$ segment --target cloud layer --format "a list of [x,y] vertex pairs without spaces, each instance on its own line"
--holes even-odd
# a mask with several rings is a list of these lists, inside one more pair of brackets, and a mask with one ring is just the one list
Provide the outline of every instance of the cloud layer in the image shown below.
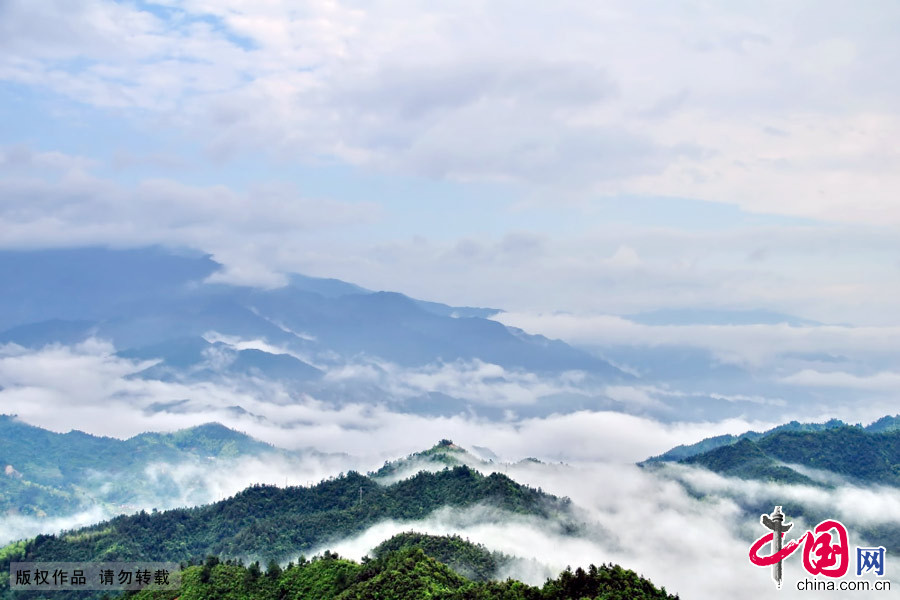
[[[181,383],[131,377],[147,365],[116,357],[110,345],[92,339],[75,347],[49,346],[33,352],[8,344],[0,355],[0,399],[5,413],[17,414],[26,422],[63,433],[73,428],[96,434],[124,438],[146,431],[168,431],[215,421],[281,447],[293,449],[311,447],[328,452],[347,452],[367,459],[369,468],[395,457],[426,448],[445,436],[466,445],[486,446],[501,456],[518,457],[531,455],[569,459],[605,458],[628,461],[640,460],[679,444],[727,430],[736,433],[768,424],[738,419],[713,423],[708,422],[663,424],[648,418],[608,411],[584,411],[541,418],[518,418],[502,423],[462,413],[454,416],[432,417],[400,412],[385,402],[348,401],[337,403],[320,400],[277,383],[253,378]],[[427,391],[446,384],[463,393],[495,395],[512,403],[520,393],[538,394],[546,382],[523,380],[517,383],[478,381],[474,390],[463,389],[471,383],[472,372],[464,369],[461,374],[443,367],[421,373],[397,371],[393,385],[409,393],[407,377]],[[509,385],[517,386],[509,398]]]
[[167,127],[184,127],[205,141],[208,151],[222,157],[258,150],[315,161],[323,159],[456,180],[494,180],[591,189],[603,193],[649,193],[733,203],[749,210],[878,224],[900,222],[893,196],[898,156],[891,143],[898,130],[897,88],[884,77],[897,42],[892,34],[900,16],[889,2],[852,10],[840,2],[818,3],[731,5],[713,10],[699,2],[676,8],[660,2],[643,11],[624,1],[603,6],[572,0],[549,10],[543,7],[476,2],[439,8],[420,1],[369,4],[314,2],[299,10],[290,2],[150,3],[141,7],[95,0],[76,4],[4,2],[2,79],[60,95],[97,108],[147,112]]
[[[755,567],[748,560],[749,545],[764,533],[757,514],[749,514],[745,507],[756,502],[780,502],[790,512],[806,505],[842,522],[850,528],[851,544],[879,543],[875,540],[863,540],[855,530],[859,525],[895,524],[900,516],[900,496],[895,489],[867,489],[844,486],[834,490],[760,483],[724,478],[704,470],[679,466],[668,470],[665,475],[647,472],[632,465],[595,461],[566,466],[525,464],[502,469],[510,477],[555,494],[571,497],[579,517],[588,525],[584,536],[576,538],[565,535],[555,523],[478,508],[465,511],[446,509],[417,522],[382,522],[356,537],[327,545],[332,550],[358,560],[382,540],[399,532],[414,530],[440,535],[457,534],[495,550],[527,559],[503,573],[537,585],[566,568],[614,561],[634,570],[683,597],[708,598],[722,596],[743,599],[766,597],[774,590],[769,570]],[[796,555],[785,563],[786,585],[779,595],[801,597],[793,584],[804,577],[800,560]],[[794,517],[796,535],[815,525]],[[682,481],[707,495],[700,497],[687,491]]]
[[660,306],[767,307],[827,321],[896,325],[899,206],[896,202],[900,89],[890,79],[899,15],[890,1],[851,8],[839,1],[724,5],[610,2],[567,1],[553,8],[475,1],[443,7],[415,0],[398,3],[309,2],[300,10],[292,2],[153,2],[125,4],[104,0],[40,3],[12,0],[0,6],[0,113],[11,125],[0,141],[3,247],[165,243],[200,247],[228,265],[224,280],[270,286],[283,283],[282,272],[297,270],[459,304],[490,305],[519,310],[600,310],[617,315]]
[[[527,560],[505,574],[536,583],[568,566],[618,562],[685,596],[708,597],[727,591],[731,598],[758,597],[772,589],[768,571],[753,567],[747,560],[748,544],[759,535],[758,515],[748,514],[746,506],[778,502],[795,511],[799,505],[839,518],[851,527],[854,543],[862,543],[856,528],[895,524],[900,518],[900,495],[893,489],[861,488],[845,484],[829,489],[740,481],[676,464],[656,473],[640,469],[631,463],[681,443],[690,443],[711,435],[766,429],[775,423],[742,421],[660,423],[654,419],[609,411],[594,411],[492,422],[472,416],[432,417],[398,413],[385,404],[346,403],[339,406],[294,392],[276,383],[254,380],[184,383],[147,380],[130,376],[146,365],[117,357],[108,344],[92,340],[76,346],[49,346],[37,351],[6,345],[0,354],[0,400],[5,412],[18,413],[26,422],[59,431],[76,428],[92,433],[124,437],[148,430],[172,430],[215,420],[285,448],[311,448],[348,454],[322,458],[277,459],[270,457],[245,459],[221,469],[184,465],[164,468],[182,492],[168,506],[217,500],[255,482],[303,486],[345,469],[371,470],[387,460],[429,447],[438,439],[449,438],[466,447],[486,447],[509,461],[532,455],[548,462],[495,467],[516,480],[574,500],[578,519],[588,524],[588,535],[573,540],[551,523],[493,512],[483,507],[469,511],[443,510],[419,522],[382,522],[356,538],[328,543],[329,548],[356,558],[393,533],[412,529],[439,534],[454,533]],[[17,537],[106,517],[95,511],[57,522],[7,517],[2,529]],[[444,367],[416,374],[413,380],[424,386],[471,384],[475,373],[493,373],[489,364],[458,374]],[[789,577],[799,577],[799,562],[790,563]],[[798,518],[798,529],[813,525]],[[162,473],[151,466],[148,478]],[[394,372],[399,381],[410,374]]]

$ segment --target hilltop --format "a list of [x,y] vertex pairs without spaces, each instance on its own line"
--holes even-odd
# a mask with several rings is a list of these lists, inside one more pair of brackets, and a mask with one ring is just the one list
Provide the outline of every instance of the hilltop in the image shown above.
[[586,598],[645,600],[672,600],[676,598],[634,572],[615,565],[590,566],[586,569],[566,570],[540,587],[531,586],[511,579],[500,581],[470,579],[451,566],[464,564],[474,556],[482,558],[493,555],[483,547],[455,538],[403,534],[388,540],[376,549],[375,558],[365,558],[359,563],[342,558],[335,553],[326,552],[308,561],[304,558],[283,568],[272,562],[265,568],[255,562],[247,566],[210,557],[201,565],[188,567],[183,574],[182,589],[170,592],[141,592],[134,597],[140,600],[174,600],[178,598],[222,598],[268,600],[287,598],[299,600],[364,600],[382,598],[393,600],[452,599],[477,598],[481,600],[579,600]]
[[[146,470],[153,465],[194,465],[200,468],[224,467],[236,459],[263,455],[293,457],[319,453],[309,450],[299,453],[289,453],[217,423],[209,423],[169,433],[147,432],[125,440],[88,434],[77,430],[59,433],[30,425],[12,415],[0,415],[0,513],[45,517],[65,515],[94,506],[102,506],[115,513],[155,501],[163,504],[182,495],[175,482],[164,474],[150,478]],[[196,490],[201,497],[204,490]]]

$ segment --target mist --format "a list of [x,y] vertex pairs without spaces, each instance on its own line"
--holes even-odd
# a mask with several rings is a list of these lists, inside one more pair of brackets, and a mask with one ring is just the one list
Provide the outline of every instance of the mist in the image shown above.
[[[746,599],[768,597],[775,592],[769,569],[754,567],[748,558],[750,544],[767,531],[759,524],[759,514],[749,514],[740,506],[748,500],[770,499],[784,505],[787,512],[806,502],[849,527],[851,546],[864,544],[855,527],[862,525],[899,522],[900,491],[851,487],[828,490],[798,486],[766,484],[721,477],[705,470],[679,465],[664,476],[629,464],[597,461],[566,465],[534,464],[508,465],[498,469],[518,481],[573,500],[575,517],[586,524],[585,533],[575,537],[565,534],[558,522],[479,508],[460,510],[446,508],[418,521],[385,521],[370,528],[358,536],[325,545],[319,550],[328,549],[357,560],[390,535],[411,530],[437,535],[455,534],[493,550],[520,558],[496,577],[512,577],[537,586],[569,566],[586,568],[589,564],[616,563],[633,570],[684,598],[729,598]],[[785,563],[785,584],[778,597],[800,597],[793,583],[805,576],[798,554]],[[794,538],[816,525],[795,517]],[[707,495],[700,497],[691,493],[682,481],[705,486]],[[897,563],[889,556],[886,573]]]
[[[708,436],[771,427],[774,422],[737,418],[708,421],[660,421],[649,416],[610,410],[581,410],[557,413],[542,417],[521,417],[511,412],[498,421],[462,410],[457,414],[437,416],[407,412],[379,398],[351,394],[338,402],[322,399],[279,382],[250,377],[198,381],[156,380],[134,376],[149,364],[120,358],[110,344],[92,339],[74,346],[51,346],[31,351],[11,344],[0,347],[0,406],[5,414],[16,414],[25,422],[60,433],[74,429],[123,439],[147,431],[172,431],[214,421],[290,451],[310,447],[322,452],[346,453],[366,458],[374,464],[426,448],[445,437],[463,444],[485,446],[502,457],[542,456],[560,460],[612,459],[632,462]],[[436,377],[438,387],[473,388],[468,393],[506,398],[512,386],[514,397],[530,387],[553,386],[532,375],[533,383],[496,376],[494,366],[482,364],[477,376],[468,367],[435,366],[428,377],[420,374],[426,370],[398,370],[392,385],[402,388],[408,378],[418,378],[419,391],[436,389],[426,382]],[[629,392],[620,386],[608,390],[624,402],[642,403],[640,388]],[[574,386],[578,383],[572,376],[565,385]]]
[[[782,504],[789,515],[799,505],[843,521],[851,529],[851,544],[864,543],[857,528],[900,522],[900,491],[856,486],[832,479],[833,488],[770,484],[723,477],[701,469],[676,464],[649,471],[632,464],[677,445],[721,434],[764,430],[778,423],[739,418],[710,421],[661,421],[651,417],[610,410],[584,410],[541,417],[489,419],[464,412],[451,416],[432,416],[400,412],[391,404],[350,398],[335,404],[276,382],[250,378],[195,382],[151,380],[136,376],[147,364],[117,357],[109,344],[93,339],[83,344],[28,350],[7,344],[0,353],[0,407],[29,423],[57,431],[77,430],[125,438],[145,431],[170,431],[215,421],[289,451],[210,464],[149,465],[145,476],[175,483],[176,494],[138,499],[132,510],[163,509],[218,501],[252,484],[309,485],[351,469],[366,472],[447,438],[466,448],[481,447],[495,462],[466,459],[477,470],[502,472],[518,481],[573,500],[576,521],[586,524],[584,535],[568,537],[559,523],[498,512],[488,507],[439,510],[421,521],[385,521],[352,538],[330,542],[322,546],[357,560],[393,533],[413,530],[436,534],[456,534],[518,558],[500,577],[512,576],[537,585],[566,568],[614,561],[685,597],[758,598],[774,589],[768,570],[752,566],[747,559],[750,543],[765,532],[748,506]],[[396,376],[396,388],[440,386],[479,391],[499,378],[491,365],[434,366],[417,372],[380,368],[377,377]],[[1,543],[41,533],[52,533],[105,519],[114,513],[102,507],[60,518],[38,520],[9,514],[0,520]],[[784,597],[796,595],[790,584],[802,575],[799,561],[788,560]],[[502,399],[512,380],[499,376],[500,387],[487,391]],[[514,380],[516,394],[537,380]],[[532,456],[546,463],[504,464]],[[796,517],[795,532],[816,525]],[[399,476],[412,474],[421,465],[412,465]],[[624,399],[632,392],[616,389]],[[577,377],[563,383],[577,386]],[[312,448],[329,456],[303,451]]]

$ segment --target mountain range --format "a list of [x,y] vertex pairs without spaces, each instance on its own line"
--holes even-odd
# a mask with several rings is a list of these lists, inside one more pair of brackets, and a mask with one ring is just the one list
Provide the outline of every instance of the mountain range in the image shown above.
[[[411,532],[382,540],[361,563],[344,559],[323,549],[386,521],[419,522],[442,511],[461,511],[477,522],[528,518],[573,540],[605,534],[600,527],[582,521],[583,515],[571,501],[522,484],[499,472],[503,467],[486,447],[470,452],[446,439],[431,448],[388,463],[367,474],[351,471],[308,486],[253,485],[228,498],[197,506],[122,515],[88,526],[14,542],[0,549],[0,574],[14,561],[175,560],[186,564],[181,599],[222,597],[226,590],[235,598],[276,598],[283,593],[299,598],[419,597],[472,598],[573,598],[665,598],[667,592],[620,566],[604,565],[568,570],[536,587],[512,580],[498,581],[498,574],[533,569],[527,562],[454,538]],[[836,421],[816,424],[792,422],[769,430],[707,439],[695,445],[680,447],[641,464],[652,473],[668,478],[667,463],[709,469],[725,476],[775,483],[832,486],[824,471],[860,487],[875,485],[897,486],[900,417],[885,417],[865,427]],[[215,423],[167,434],[147,433],[125,440],[92,436],[79,432],[60,434],[33,427],[9,416],[0,419],[3,458],[20,464],[21,481],[64,492],[98,471],[136,472],[151,459],[174,461],[193,460],[205,468],[241,456],[268,456],[282,451]],[[895,552],[900,546],[900,528],[879,525],[857,527],[859,534]],[[776,488],[773,494],[735,499],[746,515],[754,517],[780,499]],[[824,507],[795,502],[784,507],[791,518],[802,517],[812,522],[830,515]],[[522,465],[554,470],[567,467],[525,458]],[[687,478],[681,480],[692,494],[703,495]],[[6,499],[11,506],[22,501],[16,495]],[[6,487],[4,494],[17,493],[17,487]],[[16,474],[1,481],[20,481]],[[302,557],[317,553],[312,562]]]
[[[411,298],[396,292],[372,291],[344,281],[291,274],[282,288],[262,289],[215,282],[221,266],[206,255],[155,247],[125,250],[98,248],[28,251],[0,251],[0,274],[7,292],[0,297],[0,342],[34,350],[55,344],[74,345],[92,337],[112,343],[118,357],[134,362],[139,367],[132,377],[173,382],[275,382],[295,394],[308,394],[335,405],[358,399],[387,403],[404,412],[447,415],[469,412],[500,418],[510,406],[498,407],[447,389],[417,388],[398,394],[389,374],[405,370],[438,369],[447,364],[463,370],[491,364],[503,369],[496,382],[515,373],[551,378],[578,371],[589,381],[620,382],[634,378],[596,355],[557,340],[531,334],[490,319],[499,309],[455,306]],[[568,404],[572,410],[603,404],[589,394],[555,394],[552,404],[524,402],[521,409],[533,414],[548,414]],[[377,377],[334,377],[333,373],[348,373],[360,366]]]
[[[700,497],[709,494],[709,490],[695,480],[666,467],[673,464],[702,468],[726,477],[759,483],[754,494],[735,494],[731,498],[749,519],[771,511],[773,505],[782,505],[790,518],[803,517],[811,524],[833,517],[834,506],[823,506],[816,493],[789,493],[782,486],[801,485],[813,490],[842,492],[848,496],[861,493],[868,501],[883,494],[888,497],[894,489],[900,487],[900,416],[885,416],[868,425],[850,425],[839,420],[816,423],[790,422],[767,431],[712,437],[693,445],[681,446],[639,464],[659,476],[675,478],[691,493]],[[889,519],[863,519],[855,528],[864,538],[893,552],[900,552],[900,525]]]
[[251,598],[262,600],[289,598],[300,600],[366,600],[374,598],[397,600],[443,599],[520,600],[580,600],[586,598],[617,600],[673,600],[677,598],[634,572],[615,565],[591,565],[587,568],[568,569],[539,587],[528,585],[512,579],[496,581],[479,577],[477,573],[511,559],[456,537],[440,537],[409,533],[396,535],[373,549],[373,558],[365,557],[360,564],[327,551],[311,560],[302,559],[296,565],[292,562],[284,569],[272,562],[264,572],[257,562],[247,566],[229,561],[224,563],[213,556],[202,565],[188,567],[182,574],[181,589],[173,592],[140,592],[135,597],[139,599],[168,600],[196,598]]
[[[6,587],[10,562],[172,560],[185,564],[180,590],[169,592],[140,592],[138,598],[291,598],[317,600],[332,598],[479,598],[488,599],[675,598],[632,571],[612,564],[567,570],[538,588],[500,575],[517,569],[535,569],[535,565],[453,536],[432,536],[411,531],[382,541],[358,564],[322,548],[385,520],[416,521],[442,510],[466,511],[486,522],[517,517],[534,518],[574,538],[593,530],[578,521],[570,501],[521,484],[500,473],[482,474],[457,462],[480,460],[446,439],[434,447],[367,475],[349,472],[308,487],[252,485],[230,498],[202,506],[121,516],[86,527],[15,542],[0,549],[0,599],[28,598],[31,592],[15,592]],[[217,426],[211,425],[167,435],[148,434],[120,442],[118,449],[143,446],[151,439],[173,452],[265,450],[237,433],[226,434]],[[424,461],[441,470],[425,471],[392,482],[385,479]],[[82,433],[77,435],[43,434],[58,446],[84,444]],[[98,447],[106,437],[88,441]],[[99,592],[78,597],[101,597]],[[311,561],[305,557],[320,548]]]
[[[160,248],[129,250],[87,248],[24,252],[0,251],[0,275],[7,291],[0,300],[0,341],[32,347],[54,342],[73,342],[92,335],[111,340],[124,356],[162,359],[167,366],[184,367],[196,363],[208,346],[201,341],[210,332],[247,339],[261,339],[322,361],[324,350],[348,359],[363,354],[406,365],[475,358],[503,366],[540,372],[579,369],[619,376],[621,372],[603,361],[566,344],[509,328],[486,318],[500,311],[493,309],[458,307],[413,299],[395,292],[374,292],[341,281],[293,275],[286,286],[269,290],[214,283],[208,281],[221,267],[208,256],[178,253]],[[279,369],[285,359],[267,359],[258,354],[245,358],[238,368]],[[306,375],[313,378],[317,372],[308,369]]]
[[763,432],[749,431],[737,436],[731,435],[716,436],[691,445],[678,446],[663,454],[644,461],[644,465],[663,462],[674,462],[702,466],[720,474],[748,479],[817,485],[822,483],[796,470],[800,468],[820,470],[864,484],[876,484],[900,486],[900,416],[885,416],[867,426],[851,425],[836,419],[821,423],[801,423],[794,421]]
[[[277,385],[293,396],[307,395],[335,407],[355,402],[386,405],[396,412],[445,417],[467,414],[498,420],[537,417],[588,410],[612,410],[667,419],[706,420],[735,416],[764,417],[770,404],[788,396],[800,404],[812,397],[809,389],[756,373],[751,365],[723,357],[708,347],[672,341],[660,344],[614,337],[578,347],[503,324],[501,308],[453,306],[389,291],[376,291],[336,279],[285,273],[283,286],[268,289],[222,283],[223,267],[206,254],[163,247],[120,249],[90,247],[25,251],[0,251],[0,272],[6,293],[0,299],[0,345],[12,344],[31,352],[57,345],[72,347],[89,338],[109,342],[116,356],[135,365],[130,378],[188,384],[220,383],[231,390],[265,383]],[[623,316],[635,327],[779,325],[795,329],[820,325],[814,321],[765,310],[683,310],[638,313]],[[860,366],[847,357],[816,353],[785,352],[778,362],[792,370],[855,370]],[[653,389],[651,402],[632,402],[633,395],[608,393],[622,385]],[[151,407],[162,414],[186,409],[163,401]],[[839,401],[842,394],[816,390],[815,397]],[[523,394],[509,394],[506,386],[527,388]],[[485,386],[499,391],[495,395],[480,393]]]
[[[146,506],[166,506],[179,499],[200,502],[209,500],[202,479],[188,485],[173,480],[171,470],[177,466],[191,465],[201,470],[224,469],[237,460],[249,457],[276,456],[289,460],[309,456],[323,456],[316,451],[288,452],[216,423],[211,423],[170,433],[144,433],[126,440],[92,435],[76,430],[63,434],[32,426],[12,415],[0,415],[0,498],[0,514],[31,516],[41,518],[67,515],[97,506],[110,513],[127,512]],[[164,469],[151,473],[156,465],[166,465]]]

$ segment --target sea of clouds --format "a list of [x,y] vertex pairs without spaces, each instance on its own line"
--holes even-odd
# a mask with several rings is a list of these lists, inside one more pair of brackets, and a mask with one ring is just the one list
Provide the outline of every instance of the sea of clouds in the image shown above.
[[[742,481],[683,466],[670,466],[658,471],[639,468],[634,463],[678,445],[714,435],[766,429],[778,423],[736,418],[704,422],[669,421],[608,410],[586,410],[540,417],[493,420],[462,412],[452,416],[429,416],[399,412],[386,403],[357,399],[334,405],[274,382],[255,379],[192,382],[154,380],[134,376],[151,363],[121,359],[107,342],[90,340],[74,346],[53,345],[34,351],[11,345],[0,348],[0,404],[5,414],[16,414],[27,423],[60,432],[78,429],[94,434],[126,438],[145,431],[169,431],[216,421],[296,454],[247,457],[217,465],[150,465],[146,477],[170,477],[181,491],[164,502],[138,508],[164,508],[221,500],[252,484],[309,485],[352,468],[365,472],[448,437],[464,447],[486,447],[504,462],[535,456],[545,463],[496,464],[481,470],[499,470],[518,481],[571,499],[587,533],[572,538],[556,522],[499,513],[492,508],[443,509],[418,522],[382,522],[351,539],[333,541],[328,548],[358,559],[395,532],[411,530],[440,534],[455,533],[522,559],[501,575],[538,583],[566,568],[616,561],[687,597],[757,598],[774,590],[768,570],[751,566],[747,558],[750,541],[763,534],[757,515],[747,513],[747,504],[777,501],[787,507],[802,505],[841,519],[851,528],[900,522],[900,492],[892,489],[858,487],[838,480],[832,489]],[[377,372],[393,376],[396,389],[435,387],[502,398],[536,388],[563,384],[534,378],[513,380],[489,365],[443,365],[413,372],[394,367]],[[84,525],[111,516],[98,508],[61,519],[2,518],[3,541]],[[801,577],[799,559],[788,563],[786,581]],[[797,518],[795,532],[815,525]],[[302,452],[311,447],[325,454]],[[789,584],[781,594],[793,595]]]

